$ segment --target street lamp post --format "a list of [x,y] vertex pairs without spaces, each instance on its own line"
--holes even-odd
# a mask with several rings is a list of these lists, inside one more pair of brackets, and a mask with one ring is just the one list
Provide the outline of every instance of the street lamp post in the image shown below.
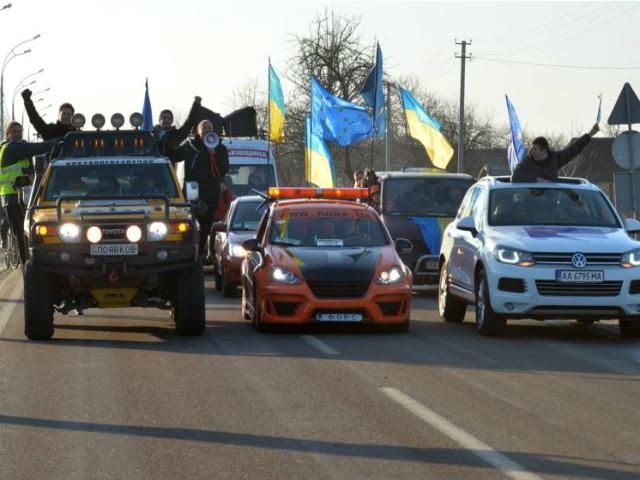
[[31,52],[31,48],[17,53],[14,50],[26,43],[33,41],[39,38],[41,34],[38,34],[33,37],[18,43],[8,52],[3,61],[0,73],[0,139],[4,139],[4,73],[7,66],[10,61],[17,57]]
[[40,68],[39,70],[30,74],[26,76],[22,79],[18,83],[14,91],[12,98],[12,120],[15,120],[15,98],[20,89],[34,84],[36,80],[31,81],[31,82],[27,84],[23,83],[28,79],[43,72],[45,68]]

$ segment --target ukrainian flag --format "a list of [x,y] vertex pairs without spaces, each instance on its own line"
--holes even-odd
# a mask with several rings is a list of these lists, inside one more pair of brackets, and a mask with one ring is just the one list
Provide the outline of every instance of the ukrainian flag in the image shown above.
[[271,65],[269,65],[269,139],[274,142],[282,142],[284,139],[284,126],[286,110],[283,93],[279,77]]
[[305,119],[305,129],[306,133],[305,148],[305,171],[308,182],[318,187],[326,187],[330,188],[335,186],[335,167],[329,150],[322,139],[311,132],[311,119],[308,114]]
[[442,169],[446,168],[453,155],[454,151],[452,147],[440,131],[441,124],[430,117],[419,103],[407,90],[400,88],[404,111],[410,136],[421,142],[425,148],[430,159],[434,166]]

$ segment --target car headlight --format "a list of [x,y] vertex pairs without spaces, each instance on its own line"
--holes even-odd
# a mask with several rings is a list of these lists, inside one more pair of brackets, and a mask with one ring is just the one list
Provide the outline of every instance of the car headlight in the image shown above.
[[231,254],[231,256],[236,257],[245,257],[246,253],[246,250],[239,244],[230,244],[230,246],[229,250]]
[[293,273],[286,269],[282,267],[275,267],[272,272],[271,276],[273,281],[280,283],[289,284],[293,285],[302,283],[301,279]]
[[151,222],[147,227],[147,237],[149,241],[159,241],[165,239],[167,235],[168,231],[168,227],[165,223],[161,222]]
[[126,236],[129,241],[133,243],[135,243],[139,241],[142,237],[142,231],[139,226],[135,225],[132,225],[127,228],[126,232]]
[[64,223],[59,227],[58,231],[59,237],[63,242],[70,243],[78,243],[81,239],[81,230],[79,226],[73,223]]
[[92,226],[87,229],[86,236],[90,243],[99,243],[102,238],[102,230],[97,226]]
[[388,285],[397,284],[402,282],[405,278],[405,274],[402,268],[397,266],[393,266],[388,270],[386,270],[380,273],[376,280],[377,284]]
[[499,262],[507,264],[516,265],[527,267],[534,265],[535,261],[532,254],[529,252],[502,246],[497,246],[494,251],[495,257]]
[[621,266],[624,268],[631,268],[640,266],[640,249],[638,250],[634,250],[623,254],[621,261]]

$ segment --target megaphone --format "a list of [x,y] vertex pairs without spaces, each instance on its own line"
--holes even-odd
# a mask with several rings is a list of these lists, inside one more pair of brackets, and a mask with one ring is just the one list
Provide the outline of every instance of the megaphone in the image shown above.
[[218,134],[214,132],[209,132],[204,136],[203,141],[204,145],[209,149],[214,149],[220,142],[220,138]]

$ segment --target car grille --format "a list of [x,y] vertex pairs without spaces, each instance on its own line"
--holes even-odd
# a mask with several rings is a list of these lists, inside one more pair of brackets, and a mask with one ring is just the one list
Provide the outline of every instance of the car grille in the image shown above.
[[[571,259],[574,253],[559,253],[545,252],[543,253],[532,253],[536,264],[572,265]],[[618,265],[621,263],[622,255],[614,253],[584,253],[587,260],[587,265]]]
[[526,290],[526,285],[523,279],[503,277],[499,279],[498,288],[499,290],[512,292],[519,293],[524,293]]
[[[126,233],[127,227],[132,224],[96,224],[102,231],[102,238],[101,243],[108,242],[117,242],[128,241],[126,238]],[[144,232],[144,225],[138,225]]]
[[640,280],[632,280],[630,284],[629,291],[630,294],[639,294],[640,292]]
[[321,298],[356,298],[364,296],[368,289],[370,282],[349,282],[327,281],[308,281],[309,286],[315,296]]
[[536,286],[540,295],[547,296],[573,296],[577,297],[598,296],[615,296],[619,295],[623,281],[607,281],[599,283],[588,284],[582,283],[563,283],[554,281],[536,280]]

